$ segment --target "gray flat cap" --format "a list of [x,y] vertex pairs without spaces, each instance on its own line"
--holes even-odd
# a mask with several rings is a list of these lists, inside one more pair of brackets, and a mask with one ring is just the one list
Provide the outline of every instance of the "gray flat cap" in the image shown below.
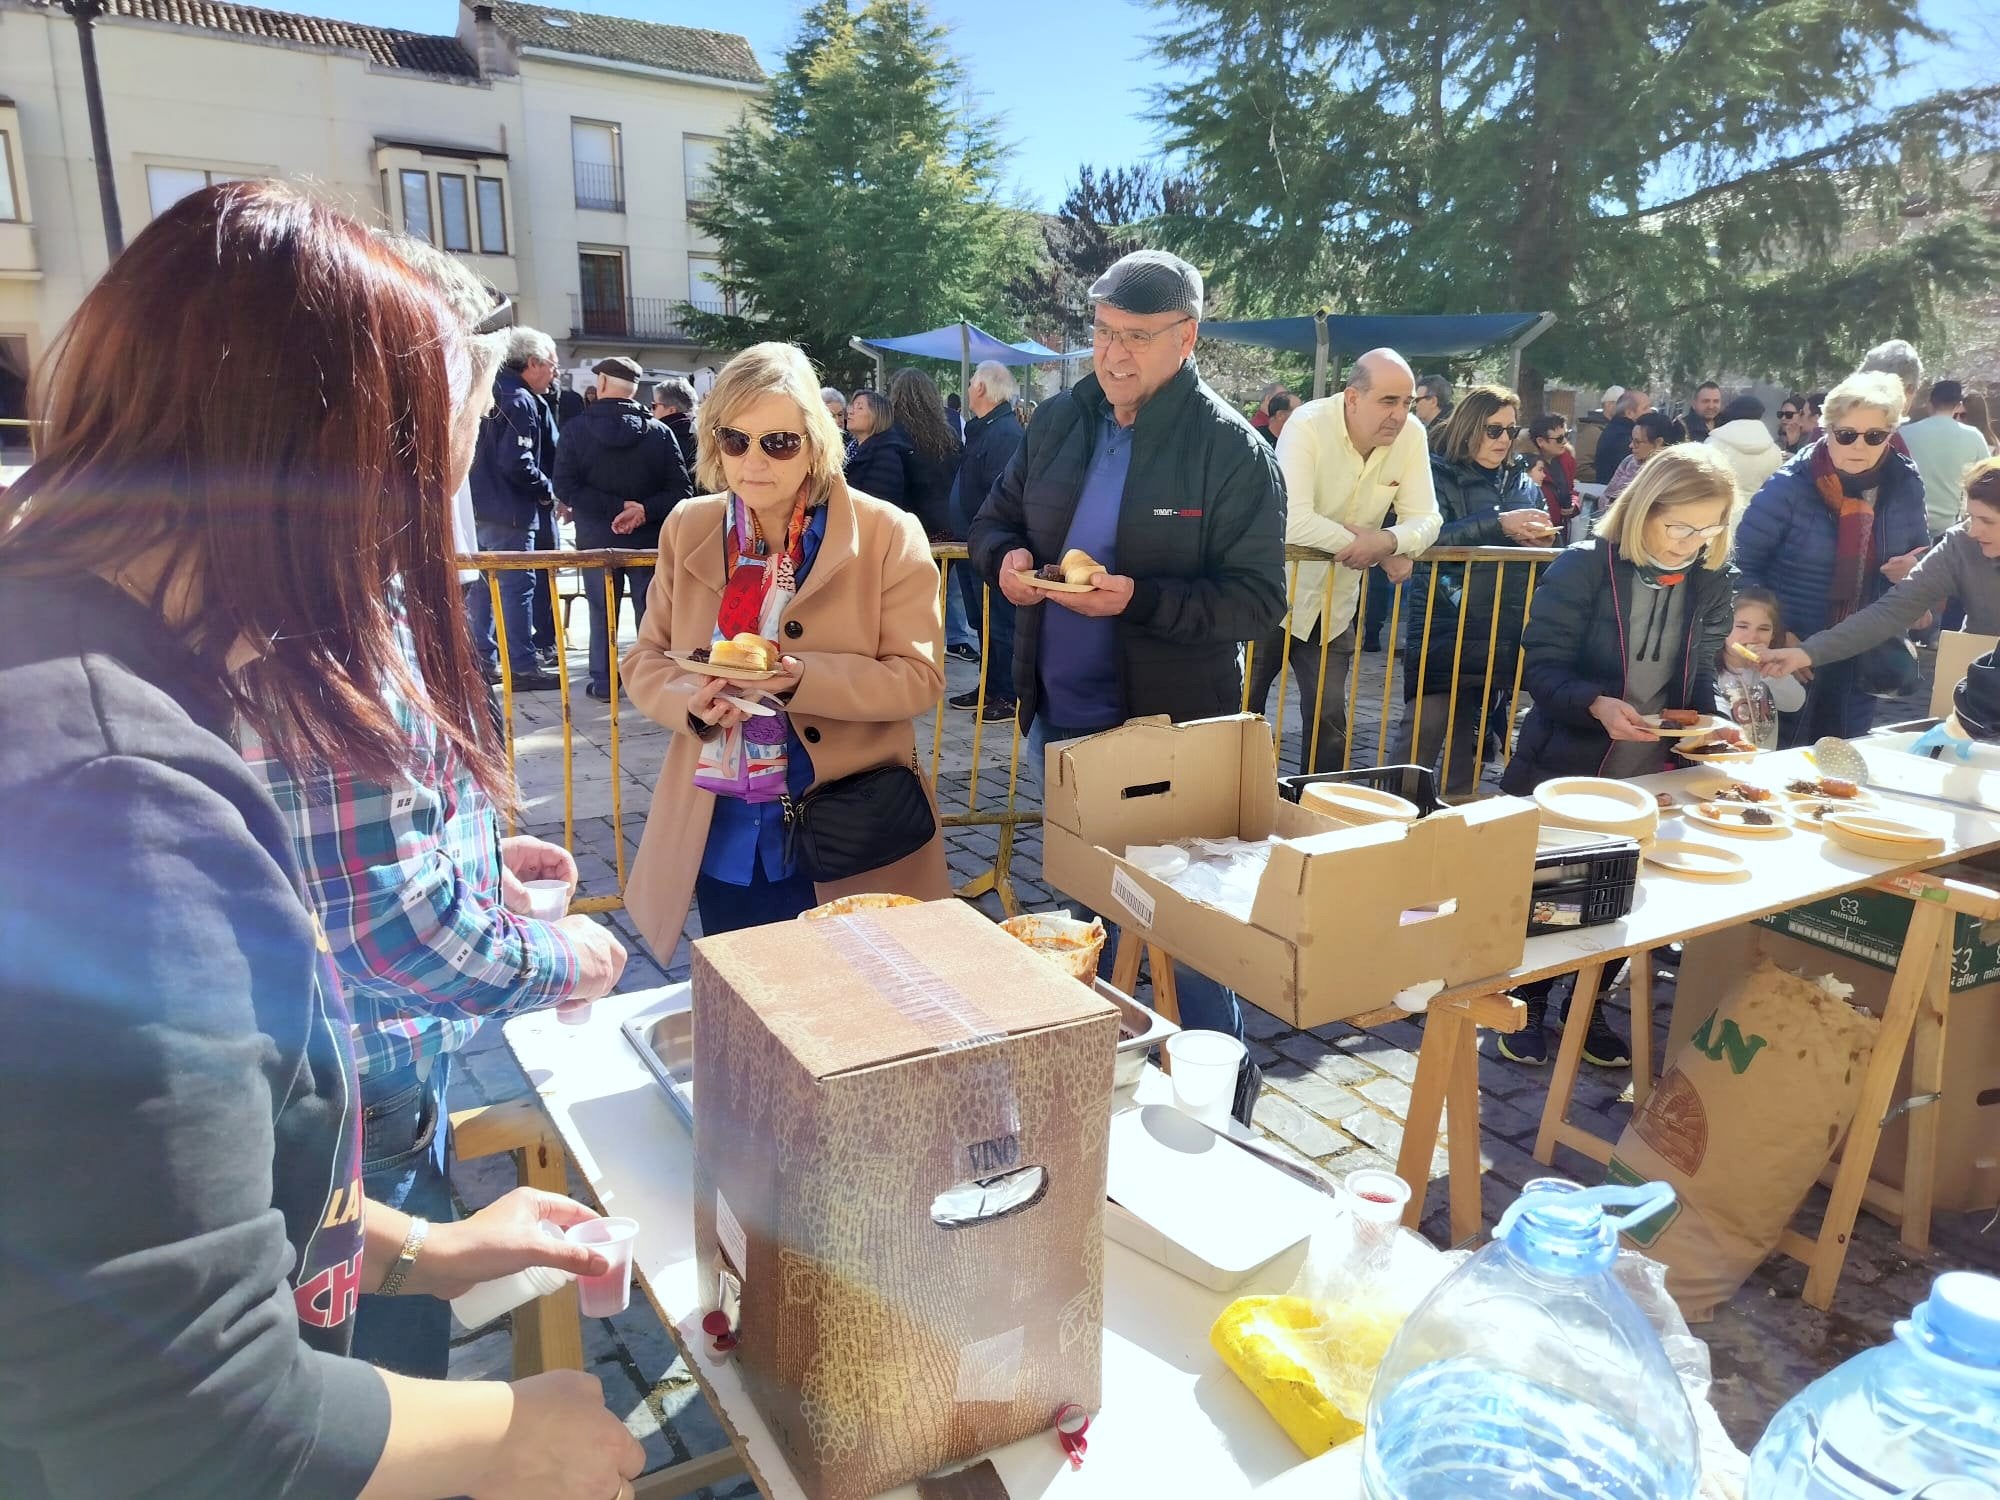
[[1178,311],[1199,320],[1203,306],[1203,281],[1197,268],[1169,252],[1148,249],[1132,252],[1114,263],[1088,290],[1089,299],[1140,315]]

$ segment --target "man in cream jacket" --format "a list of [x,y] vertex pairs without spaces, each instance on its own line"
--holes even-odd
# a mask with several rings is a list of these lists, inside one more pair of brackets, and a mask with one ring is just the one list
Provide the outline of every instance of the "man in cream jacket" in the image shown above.
[[[1306,403],[1293,412],[1276,447],[1287,495],[1287,543],[1333,554],[1335,563],[1300,562],[1289,621],[1256,647],[1250,701],[1261,713],[1290,638],[1289,666],[1305,704],[1318,703],[1317,722],[1305,724],[1305,760],[1310,771],[1340,769],[1345,754],[1347,685],[1353,657],[1361,575],[1379,563],[1391,584],[1409,576],[1412,559],[1430,546],[1441,528],[1422,423],[1410,420],[1416,381],[1409,365],[1391,349],[1373,349],[1356,360],[1341,396]],[[1381,525],[1393,506],[1398,519],[1392,528]]]

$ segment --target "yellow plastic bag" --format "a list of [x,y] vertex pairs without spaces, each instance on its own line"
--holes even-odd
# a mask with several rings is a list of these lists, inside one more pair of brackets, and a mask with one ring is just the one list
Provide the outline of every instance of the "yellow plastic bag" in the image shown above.
[[1229,1304],[1212,1328],[1209,1340],[1228,1368],[1253,1392],[1306,1456],[1317,1456],[1360,1435],[1372,1376],[1405,1316],[1405,1310],[1375,1306],[1322,1304],[1301,1296],[1248,1296]]

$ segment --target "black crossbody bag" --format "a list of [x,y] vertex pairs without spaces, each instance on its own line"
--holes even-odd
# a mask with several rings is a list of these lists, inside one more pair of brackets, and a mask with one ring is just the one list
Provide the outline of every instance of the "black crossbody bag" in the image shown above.
[[782,798],[788,852],[794,865],[818,884],[842,882],[891,864],[921,850],[938,831],[935,814],[921,778],[913,765],[892,765],[869,769],[812,788],[798,799]]

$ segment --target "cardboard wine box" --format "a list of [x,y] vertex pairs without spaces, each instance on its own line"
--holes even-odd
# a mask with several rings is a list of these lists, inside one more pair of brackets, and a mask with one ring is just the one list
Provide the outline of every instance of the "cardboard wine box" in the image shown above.
[[696,1248],[710,1308],[720,1305],[724,1272],[741,1284],[736,1357],[746,1385],[811,1500],[859,1500],[1048,1427],[1061,1404],[1099,1405],[1102,1340],[1103,1219],[1118,1013],[1091,990],[958,901],[751,929],[697,941],[693,950]]
[[[1506,974],[1523,960],[1540,818],[1536,805],[1522,798],[1496,797],[1437,812],[1415,823],[1348,827],[1280,796],[1269,726],[1261,717],[1245,715],[1181,724],[1144,720],[1050,749],[1046,777],[1043,872],[1047,883],[1297,1027],[1313,1027],[1386,1006],[1405,988],[1435,981],[1451,986]],[[1280,836],[1258,885],[1248,920],[1190,898],[1126,860],[1126,849],[1194,838],[1257,840]]]

